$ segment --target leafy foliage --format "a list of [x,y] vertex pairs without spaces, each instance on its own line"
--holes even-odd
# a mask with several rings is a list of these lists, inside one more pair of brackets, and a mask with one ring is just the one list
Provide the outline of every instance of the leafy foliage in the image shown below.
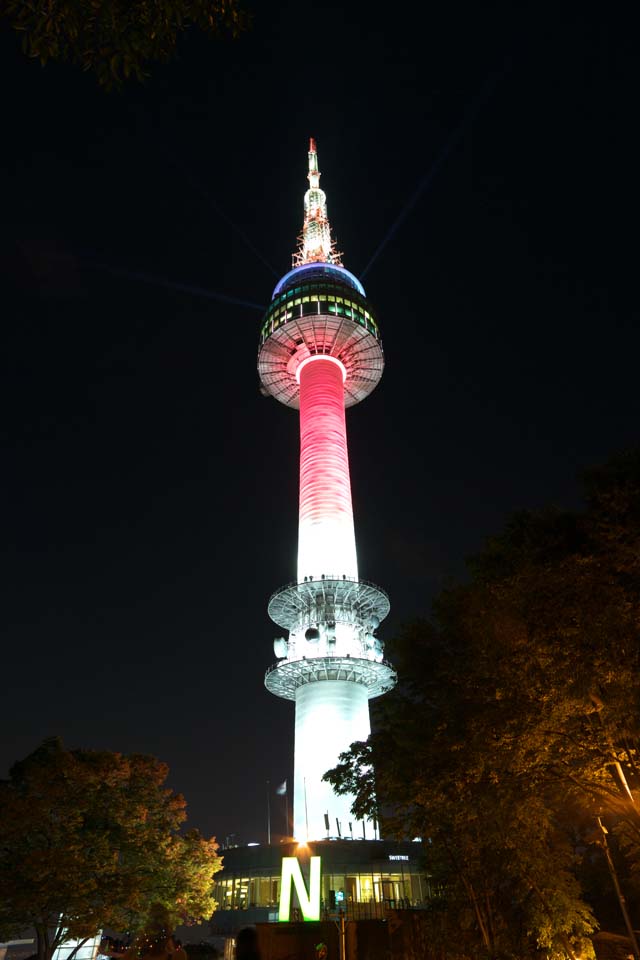
[[50,60],[70,62],[94,73],[100,85],[107,89],[121,86],[130,76],[143,81],[151,63],[167,61],[173,56],[179,36],[193,26],[215,37],[224,34],[236,38],[249,26],[249,17],[238,0],[29,0],[6,0],[5,9],[12,27],[23,34],[23,49],[28,56],[39,59],[43,66]]
[[470,564],[471,582],[445,591],[435,603],[433,622],[414,622],[396,639],[394,656],[402,684],[378,706],[374,733],[367,744],[354,744],[327,777],[341,793],[356,793],[355,811],[375,813],[373,770],[389,833],[427,837],[443,906],[466,902],[466,911],[456,906],[456,920],[473,929],[484,954],[527,956],[543,949],[549,957],[585,956],[586,938],[596,924],[577,881],[582,862],[599,857],[593,844],[595,816],[603,815],[633,874],[640,874],[640,453],[632,451],[586,476],[587,508],[578,514],[550,509],[517,514]]
[[150,909],[163,909],[173,924],[209,918],[213,910],[212,877],[221,865],[214,839],[205,840],[195,831],[182,835],[177,831],[186,818],[184,798],[163,786],[169,769],[153,757],[80,750],[66,750],[58,739],[49,739],[24,760],[12,766],[9,780],[0,783],[0,937],[8,937],[28,927],[36,927],[39,960],[49,960],[58,944],[67,937],[81,939],[94,935],[100,928],[135,931],[148,926]]

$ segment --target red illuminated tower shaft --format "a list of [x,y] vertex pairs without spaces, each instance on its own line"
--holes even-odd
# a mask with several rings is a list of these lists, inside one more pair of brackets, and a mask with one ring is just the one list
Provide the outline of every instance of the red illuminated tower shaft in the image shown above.
[[299,513],[298,579],[345,576],[354,579],[358,576],[345,420],[344,393],[345,368],[341,362],[332,357],[317,355],[308,359],[298,366],[297,377],[300,387],[300,490]]

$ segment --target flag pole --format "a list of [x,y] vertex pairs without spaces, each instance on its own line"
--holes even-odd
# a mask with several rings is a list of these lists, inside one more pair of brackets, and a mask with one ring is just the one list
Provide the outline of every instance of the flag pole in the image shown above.
[[306,835],[305,840],[308,840],[308,812],[307,801],[306,780],[306,776],[303,780],[304,790],[305,811],[306,831]]
[[291,835],[289,824],[289,816],[288,793],[288,787],[285,791],[285,811],[286,823],[285,836],[288,840]]
[[270,804],[270,783],[268,779],[266,783],[267,815],[267,831],[268,845],[271,846],[271,827]]

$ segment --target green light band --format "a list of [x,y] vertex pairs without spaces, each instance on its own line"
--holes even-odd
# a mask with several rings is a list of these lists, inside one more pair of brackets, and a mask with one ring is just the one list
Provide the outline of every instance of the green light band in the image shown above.
[[348,318],[363,326],[379,340],[381,332],[366,300],[360,299],[353,292],[344,287],[325,284],[310,284],[291,289],[273,301],[266,314],[261,330],[261,344],[265,341],[274,331],[292,319],[303,316],[328,313]]

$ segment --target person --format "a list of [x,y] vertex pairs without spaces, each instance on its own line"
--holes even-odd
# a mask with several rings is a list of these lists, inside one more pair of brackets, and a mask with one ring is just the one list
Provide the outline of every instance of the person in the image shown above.
[[102,958],[106,958],[110,957],[111,953],[112,945],[112,938],[106,935],[101,938],[100,944],[98,950],[97,956]]
[[172,954],[172,960],[188,960],[188,955],[182,943],[181,939],[173,937],[173,941],[174,947]]
[[165,935],[161,935],[148,938],[144,942],[141,960],[170,960],[173,952],[173,944],[170,938]]
[[260,955],[258,945],[258,939],[255,927],[244,927],[238,933],[236,937],[236,950],[235,952],[236,960],[260,960]]

